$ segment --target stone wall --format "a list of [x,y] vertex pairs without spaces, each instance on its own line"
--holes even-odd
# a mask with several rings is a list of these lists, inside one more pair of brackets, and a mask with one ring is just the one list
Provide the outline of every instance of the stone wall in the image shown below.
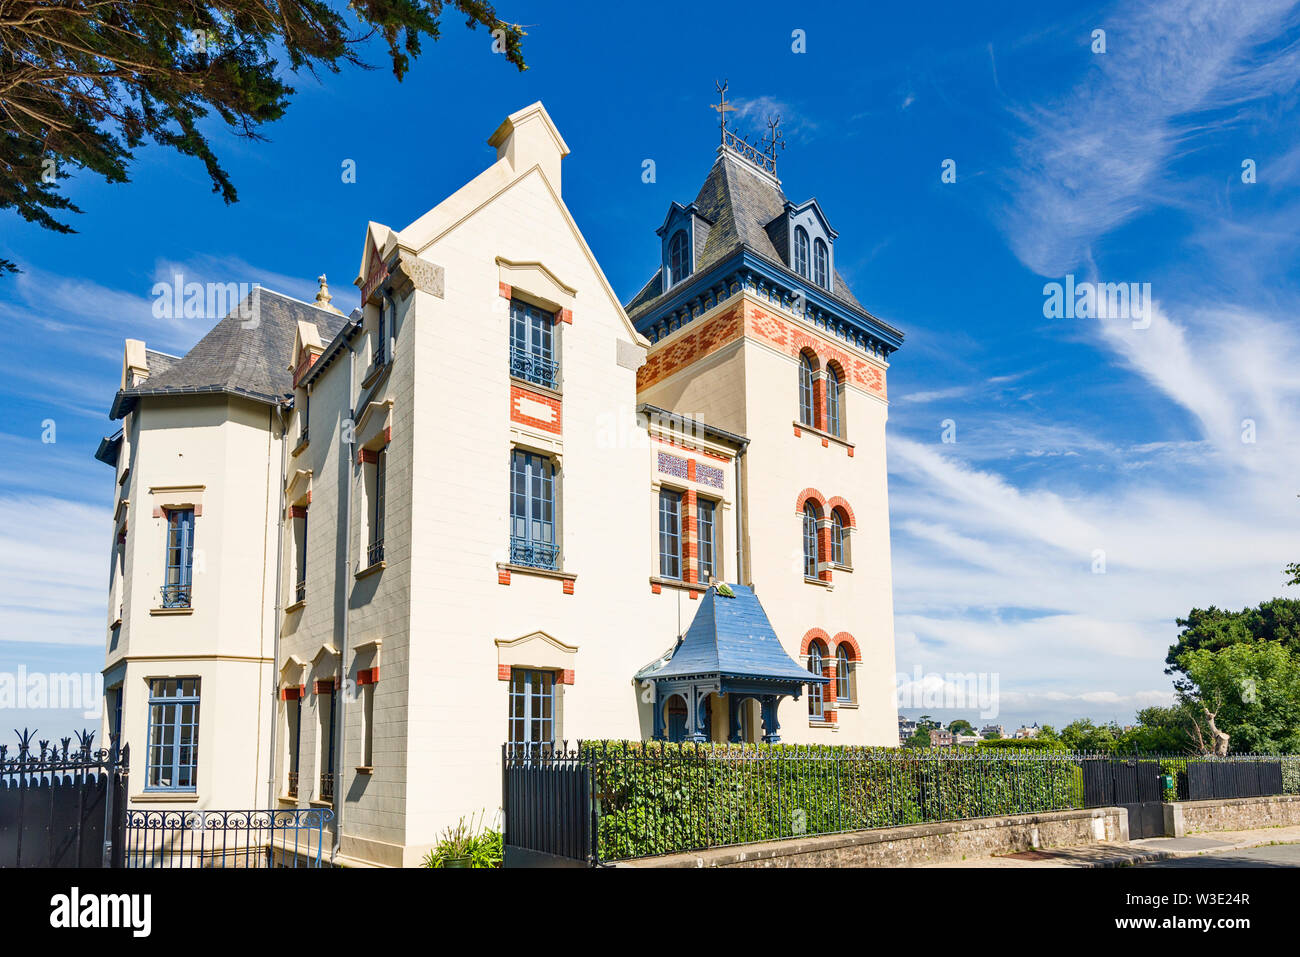
[[1193,802],[1181,802],[1175,806],[1181,810],[1183,833],[1236,830],[1300,824],[1300,795],[1283,795],[1260,798],[1224,799]]
[[1120,808],[1098,808],[917,825],[755,844],[625,862],[619,866],[640,867],[815,867],[912,866],[1044,848],[1128,840],[1127,812]]

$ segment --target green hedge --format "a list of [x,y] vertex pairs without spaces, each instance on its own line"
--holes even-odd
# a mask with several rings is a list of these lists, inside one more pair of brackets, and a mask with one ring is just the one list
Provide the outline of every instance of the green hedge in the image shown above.
[[958,748],[931,752],[885,748],[765,745],[747,746],[594,741],[583,743],[584,755],[592,762],[599,813],[598,843],[601,860],[614,860],[783,838],[919,823],[1083,807],[1082,771],[1069,757],[999,751],[996,755]]

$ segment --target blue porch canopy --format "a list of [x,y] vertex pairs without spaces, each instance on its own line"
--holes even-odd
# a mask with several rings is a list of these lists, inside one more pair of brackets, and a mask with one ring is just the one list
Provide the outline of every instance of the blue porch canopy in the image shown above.
[[694,618],[682,639],[669,653],[637,672],[637,682],[652,681],[655,691],[653,738],[664,739],[663,705],[672,695],[680,695],[686,702],[685,740],[708,741],[711,733],[706,724],[706,700],[710,694],[727,695],[729,707],[729,741],[741,741],[741,706],[750,697],[759,701],[764,742],[779,742],[776,714],[779,698],[789,695],[798,700],[805,684],[827,684],[829,679],[809,672],[786,653],[755,593],[742,585],[722,586],[730,595],[720,592],[717,584],[709,587]]

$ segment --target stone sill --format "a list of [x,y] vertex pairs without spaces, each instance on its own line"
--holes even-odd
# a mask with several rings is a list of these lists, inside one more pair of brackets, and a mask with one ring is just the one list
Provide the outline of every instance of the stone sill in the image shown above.
[[809,724],[809,728],[826,728],[834,730],[838,730],[838,724],[834,722],[810,719]]
[[698,582],[689,582],[679,579],[664,578],[656,576],[650,576],[649,581],[651,585],[656,585],[683,590],[687,590],[701,594],[707,591],[709,586]]
[[498,571],[505,571],[515,574],[531,575],[539,577],[571,581],[576,581],[577,574],[560,570],[545,569],[532,566],[514,564],[510,563],[499,562],[495,565]]
[[361,381],[360,388],[364,390],[369,388],[383,377],[383,374],[391,368],[393,357],[390,355],[383,364],[374,366],[369,370]]
[[151,608],[149,612],[150,616],[181,616],[192,615],[194,610],[192,606],[182,608]]
[[855,710],[859,708],[859,704],[856,702],[851,703],[847,702],[837,701],[837,710]]
[[146,791],[135,795],[130,798],[131,802],[197,803],[199,799],[197,792],[178,793]]
[[291,450],[291,456],[297,456],[309,447],[309,438],[301,441]]
[[805,575],[803,580],[807,584],[817,585],[826,588],[828,591],[834,588],[833,582],[829,582],[816,578],[812,578]]
[[803,424],[795,420],[792,425],[801,432],[806,432],[850,450],[856,448],[855,444],[835,435],[821,430],[813,426]]
[[366,775],[373,775],[374,770],[373,766],[358,766],[354,769],[356,773]]
[[315,799],[312,799],[307,802],[311,807],[327,808],[331,808],[334,806],[332,802],[323,801]]
[[357,571],[354,576],[355,580],[360,580],[374,574],[376,574],[383,570],[387,565],[386,561],[382,560]]
[[832,563],[832,568],[834,571],[838,571],[846,573],[853,573],[853,566],[836,563]]
[[282,804],[287,804],[296,807],[298,804],[298,798],[285,795],[281,795],[277,797],[277,801]]
[[296,601],[292,604],[285,607],[284,612],[286,614],[294,613],[305,607],[306,599]]

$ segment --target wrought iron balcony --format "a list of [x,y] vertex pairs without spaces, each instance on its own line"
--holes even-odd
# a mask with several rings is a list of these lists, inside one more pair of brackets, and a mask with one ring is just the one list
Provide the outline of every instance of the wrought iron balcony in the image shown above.
[[191,584],[165,584],[160,589],[162,605],[165,608],[186,608],[191,606]]
[[306,589],[306,581],[302,580],[297,583],[295,589],[295,602],[301,602],[305,601]]
[[510,562],[513,564],[551,570],[558,570],[559,549],[558,545],[537,542],[512,536],[510,543]]
[[292,798],[298,797],[298,785],[299,773],[295,770],[290,770],[288,774],[287,795]]
[[510,375],[551,389],[558,389],[559,362],[513,347],[510,352]]
[[335,776],[333,772],[322,772],[320,775],[319,799],[322,801],[332,801],[334,796]]
[[367,567],[376,565],[384,560],[384,539],[379,539],[369,545],[367,551]]

